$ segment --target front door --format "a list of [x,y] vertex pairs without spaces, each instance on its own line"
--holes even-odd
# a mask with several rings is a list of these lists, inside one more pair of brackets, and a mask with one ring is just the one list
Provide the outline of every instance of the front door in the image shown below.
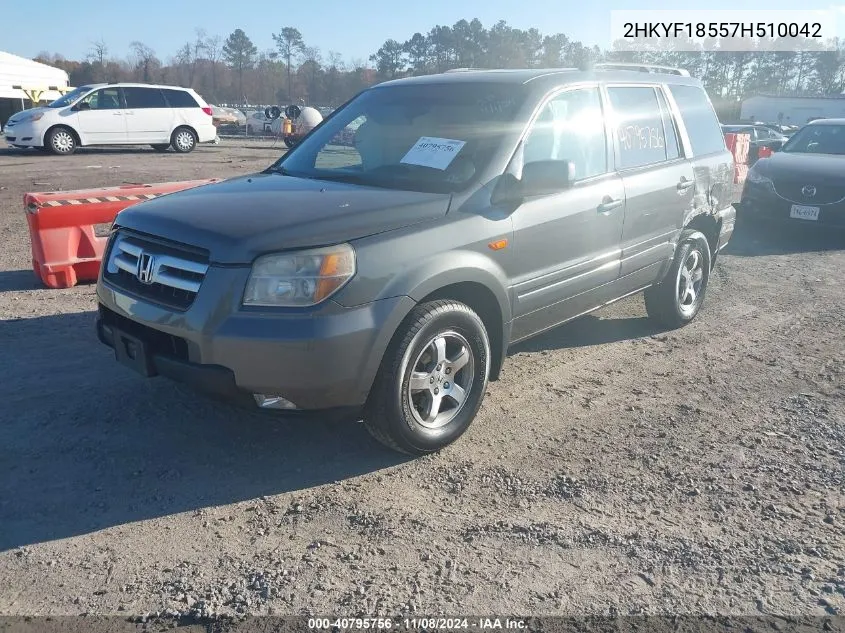
[[77,115],[78,127],[84,144],[106,144],[126,142],[126,125],[125,114],[121,100],[119,88],[115,87],[106,87],[95,91],[82,99],[77,106]]
[[174,115],[161,90],[157,88],[139,87],[127,87],[123,89],[126,101],[126,115],[128,138],[130,143],[169,143],[174,123],[173,119]]
[[549,98],[532,124],[516,158],[522,165],[541,160],[560,160],[565,174],[564,161],[570,161],[575,166],[575,181],[560,193],[527,199],[513,214],[514,254],[511,273],[514,316],[512,339],[518,340],[568,319],[591,307],[596,289],[615,280],[619,275],[620,245],[625,209],[625,197],[622,182],[612,169],[609,157],[610,148],[599,87],[591,86],[565,90]]

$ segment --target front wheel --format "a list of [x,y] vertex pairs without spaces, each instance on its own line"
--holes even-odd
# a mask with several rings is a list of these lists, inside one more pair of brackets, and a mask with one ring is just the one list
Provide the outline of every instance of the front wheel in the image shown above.
[[490,347],[488,334],[480,317],[465,304],[450,300],[438,300],[421,304],[414,308],[398,330],[385,355],[365,410],[364,423],[369,432],[385,446],[401,452],[418,455],[437,451],[459,438],[467,429],[477,414],[486,390],[490,368]]
[[647,312],[650,318],[660,324],[672,329],[681,327],[691,322],[702,308],[711,270],[711,257],[709,244],[703,233],[695,230],[686,230],[682,232],[675,258],[665,278],[658,284],[645,291],[645,303]]
[[196,147],[197,141],[196,136],[192,130],[186,127],[180,127],[173,132],[171,144],[175,151],[182,153],[187,153],[192,151]]
[[62,127],[56,127],[49,131],[46,140],[47,146],[52,154],[63,155],[69,155],[75,152],[77,145],[76,139],[73,133],[68,128]]

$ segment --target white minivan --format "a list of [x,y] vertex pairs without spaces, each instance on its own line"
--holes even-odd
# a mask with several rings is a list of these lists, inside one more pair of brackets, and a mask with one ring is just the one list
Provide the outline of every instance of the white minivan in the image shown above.
[[8,145],[20,148],[36,148],[62,155],[72,154],[78,146],[105,145],[150,144],[156,151],[166,151],[170,147],[180,153],[191,152],[198,143],[213,142],[217,137],[210,106],[193,90],[179,87],[147,84],[115,83],[87,85],[77,88],[48,105],[18,112],[8,120],[3,132]]

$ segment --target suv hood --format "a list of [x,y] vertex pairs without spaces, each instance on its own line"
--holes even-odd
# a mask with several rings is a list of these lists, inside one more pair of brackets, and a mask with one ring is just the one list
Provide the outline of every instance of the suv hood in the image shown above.
[[115,225],[209,250],[212,262],[224,264],[249,264],[259,255],[274,251],[335,244],[443,217],[448,209],[451,195],[392,190],[271,174],[255,174],[166,195],[128,208],[118,214]]
[[803,181],[815,183],[825,182],[834,183],[842,183],[845,179],[845,155],[816,154],[804,153],[775,152],[770,157],[756,161],[755,166],[761,174],[775,181]]

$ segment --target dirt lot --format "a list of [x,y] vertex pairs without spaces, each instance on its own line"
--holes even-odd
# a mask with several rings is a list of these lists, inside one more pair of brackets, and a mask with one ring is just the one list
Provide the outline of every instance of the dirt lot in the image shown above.
[[650,327],[639,296],[569,324],[512,351],[500,381],[492,384],[479,417],[463,440],[437,455],[409,461],[379,448],[358,424],[293,424],[213,403],[161,378],[147,382],[117,365],[93,333],[94,289],[90,284],[67,290],[43,290],[33,278],[22,198],[25,191],[230,176],[265,167],[281,149],[231,140],[184,156],[133,150],[85,151],[67,158],[0,150],[0,614],[146,614],[150,612],[284,614],[514,613],[519,614],[834,614],[845,610],[845,236],[785,231],[740,231],[717,265],[704,312],[691,327],[666,333]]

